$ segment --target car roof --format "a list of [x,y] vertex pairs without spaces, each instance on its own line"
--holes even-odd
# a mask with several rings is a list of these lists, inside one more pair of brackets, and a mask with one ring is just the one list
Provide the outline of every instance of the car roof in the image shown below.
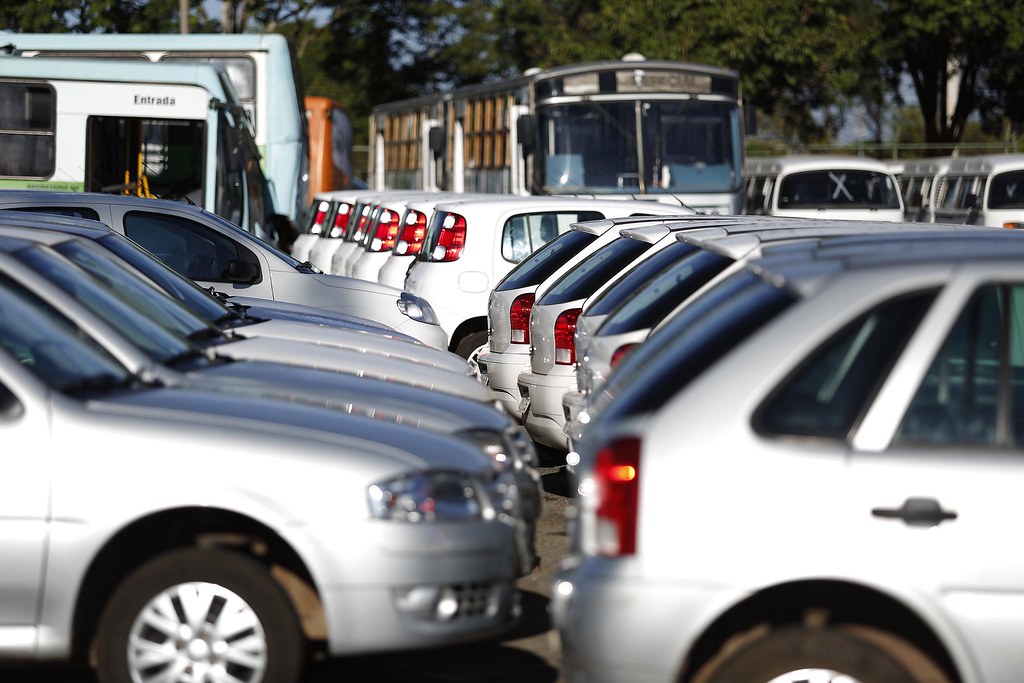
[[0,209],[0,226],[12,226],[55,230],[95,239],[114,232],[108,225],[92,219],[39,212],[29,212]]
[[199,213],[207,213],[202,207],[175,200],[140,197],[131,195],[123,195],[93,192],[60,192],[45,190],[0,190],[0,209],[4,203],[15,202],[21,202],[37,206],[44,206],[50,204],[72,204],[81,205],[98,204],[140,206],[193,211]]
[[575,208],[599,207],[603,208],[623,206],[623,202],[631,203],[639,211],[649,206],[665,215],[673,211],[685,216],[686,210],[681,206],[650,200],[638,200],[634,198],[614,199],[596,199],[592,197],[544,195],[524,196],[496,195],[492,197],[478,196],[462,200],[457,198],[434,205],[436,210],[444,210],[451,206],[484,203],[498,211],[514,210],[532,204],[543,210],[548,205],[560,205]]

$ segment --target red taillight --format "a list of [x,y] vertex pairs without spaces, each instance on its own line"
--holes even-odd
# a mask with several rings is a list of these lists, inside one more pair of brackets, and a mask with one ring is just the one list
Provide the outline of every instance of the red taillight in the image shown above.
[[610,363],[610,367],[615,368],[628,353],[636,344],[634,343],[628,343],[616,349],[611,358]]
[[431,255],[431,261],[448,262],[457,260],[461,255],[465,243],[466,233],[466,223],[465,218],[457,214],[449,213],[444,219],[441,229],[438,235],[438,241]]
[[313,222],[310,228],[310,234],[318,235],[322,232],[324,223],[329,205],[327,201],[323,201],[318,204]]
[[517,344],[528,344],[530,341],[530,316],[535,299],[535,294],[531,293],[518,295],[513,301],[510,308],[509,316],[511,331],[510,342]]
[[381,213],[373,239],[371,240],[367,250],[373,252],[386,252],[391,251],[394,247],[399,228],[400,215],[393,210],[383,209]]
[[597,452],[594,471],[597,498],[596,519],[596,532],[597,554],[609,556],[631,555],[636,552],[636,543],[639,482],[640,439],[636,437],[625,437],[613,441]]
[[365,235],[365,228],[366,230],[371,207],[367,205],[362,208],[358,221],[354,227],[354,233],[350,241],[358,242],[362,240]]
[[578,318],[581,312],[580,307],[563,311],[556,319],[554,327],[554,363],[560,365],[572,365],[576,362],[575,343],[575,332]]
[[330,236],[337,238],[344,238],[346,234],[352,209],[352,205],[344,202],[338,204],[338,208],[333,223]]
[[409,210],[405,218],[404,225],[398,240],[394,248],[395,254],[414,255],[419,253],[422,247],[426,231],[426,224],[427,216],[422,212],[414,210]]

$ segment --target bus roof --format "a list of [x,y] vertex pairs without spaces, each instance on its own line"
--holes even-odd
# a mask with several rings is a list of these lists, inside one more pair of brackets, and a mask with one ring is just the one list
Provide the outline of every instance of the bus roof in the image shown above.
[[947,175],[974,175],[992,173],[996,173],[1007,170],[1024,169],[1024,153],[1007,153],[1003,154],[994,154],[959,157],[950,160],[947,171]]
[[287,40],[280,34],[156,34],[127,33],[115,34],[19,33],[0,31],[0,42],[14,44],[15,51],[32,50],[93,50],[105,48],[123,50],[154,51],[173,50],[203,50],[221,52],[228,50],[262,50],[269,51],[287,49]]
[[127,60],[103,60],[46,58],[27,58],[7,56],[0,58],[0,77],[34,78],[79,81],[199,85],[216,97],[226,102],[237,103],[237,97],[222,66],[207,64],[185,63],[166,64],[149,63]]

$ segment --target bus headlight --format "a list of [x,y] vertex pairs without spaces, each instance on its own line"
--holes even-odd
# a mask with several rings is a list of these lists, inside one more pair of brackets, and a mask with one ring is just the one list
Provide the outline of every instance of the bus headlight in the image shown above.
[[435,325],[439,324],[435,314],[429,303],[424,299],[408,292],[403,291],[397,303],[399,309],[403,314],[412,319],[426,324]]

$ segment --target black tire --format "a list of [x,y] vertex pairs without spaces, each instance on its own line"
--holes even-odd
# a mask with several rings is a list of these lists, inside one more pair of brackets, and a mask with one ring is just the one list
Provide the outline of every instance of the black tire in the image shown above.
[[[130,646],[133,635],[164,649],[157,664],[146,666],[139,663],[136,668],[153,673],[176,666],[189,666],[198,671],[207,666],[221,666],[250,674],[250,683],[282,683],[299,681],[305,661],[306,643],[294,609],[282,588],[273,579],[265,565],[238,553],[213,549],[185,549],[165,554],[146,563],[126,578],[109,599],[97,629],[96,656],[98,680],[102,683],[138,683],[146,677],[133,678],[132,652],[143,652]],[[201,605],[205,619],[183,618],[180,599],[169,599],[179,590],[188,598],[195,592],[210,599]],[[140,618],[144,613],[155,614],[150,602],[162,595],[162,605],[175,609],[170,619],[146,621],[159,624],[163,629],[144,626]],[[229,628],[219,632],[221,609],[228,605],[230,614],[249,623],[241,629],[226,619]],[[203,634],[190,636],[181,629],[192,628],[180,622],[199,624]],[[174,641],[167,638],[166,630],[179,632]],[[259,663],[253,666],[247,663],[250,657]],[[241,602],[224,602],[238,597]],[[245,659],[236,655],[245,651]]]
[[948,683],[948,677],[921,651],[908,642],[893,635],[865,627],[827,627],[813,628],[797,626],[765,631],[753,637],[741,637],[739,643],[730,642],[690,679],[690,683],[764,683],[789,672],[811,669],[833,671],[865,683]]
[[477,331],[464,336],[459,342],[455,348],[455,353],[461,357],[468,360],[475,365],[475,357],[473,357],[477,350],[488,343],[488,335],[487,331]]

